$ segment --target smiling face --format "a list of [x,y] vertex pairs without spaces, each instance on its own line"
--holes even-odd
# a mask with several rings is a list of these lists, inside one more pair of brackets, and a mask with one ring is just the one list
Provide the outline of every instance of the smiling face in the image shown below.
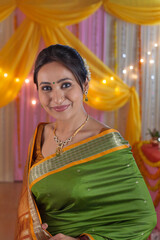
[[[46,111],[57,120],[66,120],[72,118],[76,114],[80,114],[84,112],[83,103],[83,93],[81,88],[71,71],[61,64],[56,61],[49,63],[40,68],[37,79],[38,81],[38,87],[39,99],[41,104]],[[88,84],[87,81],[84,85],[84,90],[88,90]]]

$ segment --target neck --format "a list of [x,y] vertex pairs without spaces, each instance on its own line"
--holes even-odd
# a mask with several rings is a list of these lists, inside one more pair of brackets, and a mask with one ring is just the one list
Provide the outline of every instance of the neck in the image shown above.
[[57,120],[56,123],[56,134],[62,141],[71,136],[76,130],[78,128],[84,123],[87,117],[87,113],[85,111],[80,114],[78,114],[74,116],[70,119],[64,120],[66,121],[62,120]]

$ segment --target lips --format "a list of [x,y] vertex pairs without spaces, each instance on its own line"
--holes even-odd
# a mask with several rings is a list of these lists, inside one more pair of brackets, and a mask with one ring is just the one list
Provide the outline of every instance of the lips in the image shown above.
[[70,105],[71,104],[68,105],[56,106],[52,108],[56,111],[59,112],[65,111]]

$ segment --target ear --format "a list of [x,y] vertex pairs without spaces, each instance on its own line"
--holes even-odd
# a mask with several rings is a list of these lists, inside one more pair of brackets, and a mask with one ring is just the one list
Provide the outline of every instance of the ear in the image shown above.
[[84,82],[83,87],[84,91],[88,91],[89,87],[89,83],[88,78],[87,76],[85,83]]

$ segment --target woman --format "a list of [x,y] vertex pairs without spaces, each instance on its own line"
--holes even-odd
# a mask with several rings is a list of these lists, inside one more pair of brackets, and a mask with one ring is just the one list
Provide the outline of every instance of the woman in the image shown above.
[[87,66],[85,62],[76,50],[70,47],[57,44],[44,49],[40,53],[36,61],[34,75],[34,81],[37,86],[40,102],[45,111],[56,119],[56,123],[42,123],[38,125],[33,138],[30,144],[28,160],[26,166],[23,189],[19,209],[18,225],[16,239],[37,239],[72,240],[76,238],[101,240],[105,239],[120,240],[142,240],[147,238],[156,224],[156,214],[149,194],[146,186],[134,160],[129,145],[116,130],[112,129],[90,117],[83,108],[83,98],[87,99],[87,94],[89,86],[90,74]]

